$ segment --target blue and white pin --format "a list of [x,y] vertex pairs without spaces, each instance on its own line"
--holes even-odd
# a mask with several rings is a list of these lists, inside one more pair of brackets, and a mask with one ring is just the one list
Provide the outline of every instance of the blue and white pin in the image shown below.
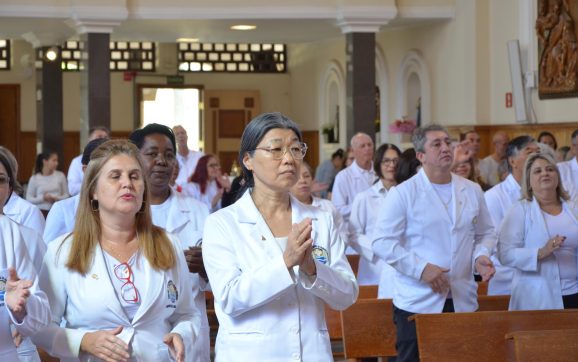
[[328,260],[328,253],[326,249],[320,246],[316,245],[312,247],[312,254],[314,258],[315,259],[321,263],[326,264],[327,264]]

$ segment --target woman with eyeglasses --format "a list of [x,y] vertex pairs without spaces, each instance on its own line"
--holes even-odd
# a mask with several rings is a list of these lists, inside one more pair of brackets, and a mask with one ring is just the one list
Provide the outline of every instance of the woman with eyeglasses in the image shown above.
[[85,173],[73,232],[50,243],[39,279],[39,287],[47,293],[52,313],[52,323],[32,339],[50,354],[63,360],[146,361],[192,360],[191,347],[198,334],[200,323],[198,312],[194,306],[186,262],[178,239],[152,224],[148,185],[137,146],[125,140],[112,140],[104,143],[93,151]]
[[[14,186],[15,179],[9,159],[0,153],[0,358],[4,361],[40,361],[35,346],[28,343],[27,348],[17,351],[16,344],[20,344],[21,337],[29,336],[50,323],[50,311],[46,294],[38,289],[36,281],[37,272],[33,263],[30,258],[25,238],[30,237],[30,233],[25,233],[23,227],[4,215],[3,208],[11,193]],[[19,335],[17,343],[13,338],[10,323]]]
[[331,347],[324,316],[324,303],[337,310],[348,308],[356,299],[359,287],[344,254],[345,246],[338,233],[330,213],[301,203],[290,195],[290,189],[297,181],[300,169],[307,147],[302,141],[301,131],[295,123],[279,113],[265,113],[252,120],[243,131],[238,163],[242,166],[246,191],[236,203],[209,216],[205,225],[203,241],[203,257],[215,299],[215,310],[220,323],[216,344],[216,361],[332,361]]
[[394,269],[374,256],[371,245],[371,239],[376,216],[390,188],[396,185],[395,175],[401,152],[398,147],[392,144],[383,144],[375,152],[373,163],[374,170],[379,178],[374,185],[356,196],[353,202],[349,224],[349,239],[353,248],[361,255],[357,277],[359,285],[379,285],[378,292],[380,298],[392,298]]
[[227,174],[221,174],[221,167],[217,158],[213,155],[203,155],[198,162],[194,172],[183,189],[183,193],[192,197],[206,204],[210,211],[213,212],[221,208],[221,200],[224,192],[229,191],[231,183]]

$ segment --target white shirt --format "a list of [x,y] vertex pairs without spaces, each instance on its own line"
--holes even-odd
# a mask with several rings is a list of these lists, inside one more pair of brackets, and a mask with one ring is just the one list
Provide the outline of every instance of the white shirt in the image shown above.
[[176,153],[176,157],[180,167],[178,176],[175,182],[179,185],[183,186],[187,184],[188,180],[194,172],[199,159],[205,154],[198,151],[189,150],[187,156],[183,156],[178,152]]
[[8,201],[4,208],[4,214],[14,221],[36,231],[41,234],[43,233],[45,226],[45,220],[39,208],[28,201],[20,197],[16,193],[12,192]]
[[[499,258],[503,265],[514,267],[514,273],[509,310],[532,310],[563,309],[562,288],[559,265],[555,255],[538,260],[538,251],[550,238],[542,211],[537,201],[534,199],[530,201],[524,200],[516,202],[507,213],[499,232],[498,251]],[[572,223],[566,225],[565,230],[557,230],[560,235],[569,234],[567,230],[578,228],[578,208],[574,200],[570,202],[562,202],[563,209],[572,218]]]
[[353,201],[349,223],[349,238],[350,244],[362,257],[359,262],[359,267],[357,276],[359,285],[378,285],[378,298],[393,298],[393,279],[395,275],[395,270],[390,266],[374,255],[371,244],[375,223],[377,216],[377,211],[382,207],[388,192],[380,179],[370,188],[357,195]]
[[480,176],[483,182],[490,186],[494,186],[501,182],[501,176],[508,171],[507,161],[505,158],[502,162],[497,162],[491,155],[479,161],[478,166]]
[[[37,275],[33,264],[30,259],[26,244],[19,225],[4,215],[0,215],[0,278],[3,284],[0,294],[0,361],[17,361],[19,357],[13,342],[10,327],[10,321],[23,336],[30,336],[50,323],[50,309],[47,298],[44,292],[38,288]],[[8,267],[15,267],[18,275],[21,279],[33,280],[34,284],[30,289],[31,293],[26,302],[26,316],[21,323],[18,323],[4,302],[5,292],[5,284],[8,277]]]
[[489,256],[495,244],[496,239],[491,219],[486,206],[480,186],[452,173],[453,193],[451,207],[455,208],[455,221],[451,220],[446,210],[422,168],[416,175],[399,185],[390,189],[385,201],[379,211],[372,239],[373,252],[397,271],[394,282],[394,291],[393,302],[398,308],[414,313],[440,313],[443,308],[447,295],[435,293],[428,284],[420,280],[427,262],[450,270],[447,275],[456,312],[471,312],[477,309],[477,287],[473,276],[475,259],[482,255]]
[[563,209],[561,213],[556,216],[543,212],[545,219],[546,227],[550,238],[560,235],[567,237],[560,248],[554,251],[555,256],[559,266],[562,295],[569,295],[578,293],[578,280],[577,276],[578,272],[577,254],[578,240],[578,227],[574,225],[572,217],[567,210]]
[[53,203],[44,200],[44,194],[46,193],[50,194],[58,200],[61,200],[69,197],[67,182],[64,174],[59,171],[55,171],[49,175],[43,175],[40,173],[33,174],[29,181],[26,193],[26,199],[37,206],[42,210],[49,210]]
[[69,195],[73,196],[79,194],[81,188],[82,182],[84,175],[82,168],[82,154],[73,159],[70,164],[68,171],[67,178]]
[[355,160],[350,166],[341,171],[336,175],[332,192],[332,198],[331,200],[343,217],[345,222],[348,222],[351,211],[351,205],[356,195],[372,186],[376,179],[376,176],[372,165],[369,170],[365,170],[359,167],[359,166]]
[[44,230],[43,238],[46,244],[47,244],[63,234],[72,232],[74,228],[76,213],[79,203],[80,193],[74,196],[54,203],[47,216],[46,221],[46,226]]
[[562,182],[564,188],[570,195],[571,199],[576,199],[578,196],[578,163],[576,157],[568,161],[558,163],[557,166],[559,170]]
[[212,201],[215,196],[219,191],[219,189],[215,180],[213,180],[208,183],[204,193],[201,193],[200,185],[195,182],[187,182],[183,187],[182,193],[186,195],[192,197],[197,200],[205,204],[211,212],[213,212],[221,208],[221,199],[216,203],[215,207],[212,207]]
[[[497,233],[499,233],[500,228],[505,215],[512,206],[521,199],[521,188],[511,173],[509,174],[504,181],[491,188],[490,190],[486,191],[484,195],[492,221]],[[514,269],[510,267],[501,264],[496,254],[497,250],[494,250],[491,258],[497,271],[489,282],[488,287],[488,295],[510,295],[512,279],[514,275]]]
[[313,255],[317,274],[312,277],[300,272],[298,267],[288,270],[283,259],[283,252],[254,203],[248,190],[235,204],[209,215],[204,229],[203,248],[205,264],[215,298],[215,310],[220,323],[216,344],[216,362],[228,361],[332,361],[331,345],[324,316],[324,306],[326,302],[332,309],[342,310],[350,306],[357,299],[358,289],[356,281],[344,253],[345,248],[333,224],[333,219],[330,214],[315,207],[302,204],[291,196],[292,223],[297,223],[309,216],[312,220]]

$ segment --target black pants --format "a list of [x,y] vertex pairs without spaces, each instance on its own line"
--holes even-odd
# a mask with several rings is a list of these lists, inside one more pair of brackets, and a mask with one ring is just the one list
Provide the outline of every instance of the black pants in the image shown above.
[[562,296],[563,300],[564,309],[578,309],[578,293],[575,294]]
[[[398,308],[394,304],[393,309],[393,320],[396,327],[396,335],[397,339],[396,344],[397,357],[396,362],[419,362],[419,355],[415,322],[414,320],[410,321],[407,319],[415,314]],[[453,299],[446,299],[442,313],[454,312]]]

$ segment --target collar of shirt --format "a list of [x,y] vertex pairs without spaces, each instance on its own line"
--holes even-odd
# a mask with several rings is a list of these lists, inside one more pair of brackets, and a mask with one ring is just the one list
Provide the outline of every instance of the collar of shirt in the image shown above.
[[370,175],[375,178],[375,172],[373,169],[373,161],[369,170],[366,170],[362,168],[358,165],[356,161],[355,161],[351,164],[352,170],[353,170],[358,174],[362,176],[367,177]]

